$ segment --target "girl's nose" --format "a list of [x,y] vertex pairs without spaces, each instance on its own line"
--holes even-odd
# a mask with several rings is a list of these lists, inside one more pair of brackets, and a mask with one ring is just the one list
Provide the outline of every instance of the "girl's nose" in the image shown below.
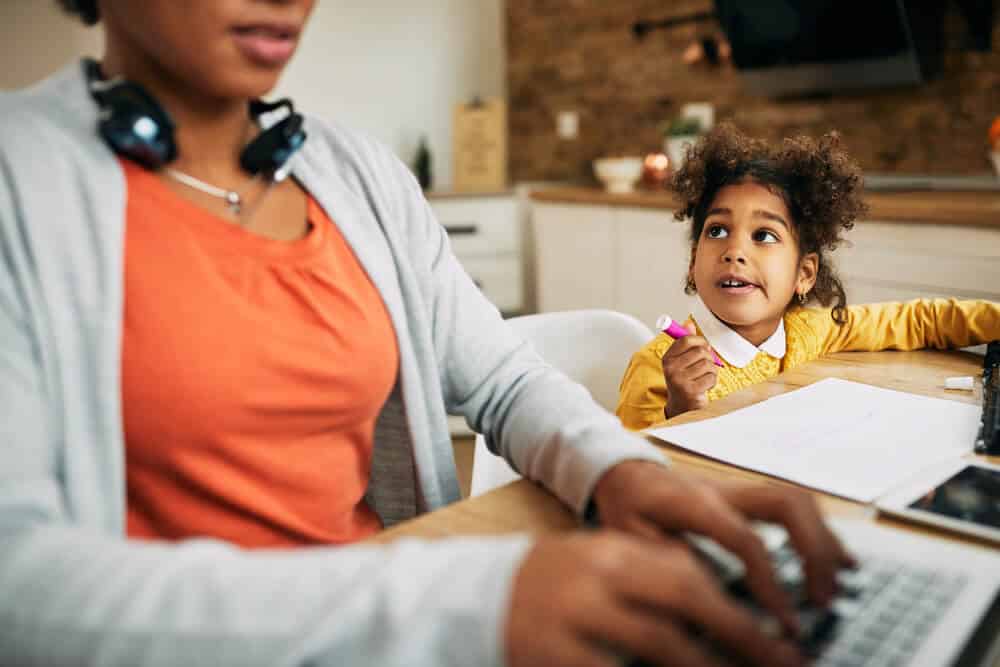
[[726,251],[722,257],[723,261],[727,263],[731,263],[746,264],[747,262],[745,255],[740,247],[730,246]]

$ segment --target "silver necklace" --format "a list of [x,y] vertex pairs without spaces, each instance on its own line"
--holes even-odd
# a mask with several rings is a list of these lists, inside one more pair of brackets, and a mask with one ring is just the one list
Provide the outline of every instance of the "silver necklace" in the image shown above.
[[243,208],[243,199],[241,195],[238,191],[221,188],[208,183],[187,174],[171,168],[165,168],[165,174],[183,184],[207,194],[224,199],[229,209],[235,216],[239,217]]

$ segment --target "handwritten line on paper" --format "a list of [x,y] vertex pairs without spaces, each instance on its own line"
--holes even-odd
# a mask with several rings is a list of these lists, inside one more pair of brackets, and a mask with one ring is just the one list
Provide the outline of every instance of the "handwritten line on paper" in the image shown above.
[[775,476],[826,492],[862,502],[872,502],[927,466],[941,461],[958,458],[971,451],[980,416],[979,406],[906,393],[833,378],[829,378],[719,417],[689,424],[648,429],[648,434],[673,445],[752,470]]

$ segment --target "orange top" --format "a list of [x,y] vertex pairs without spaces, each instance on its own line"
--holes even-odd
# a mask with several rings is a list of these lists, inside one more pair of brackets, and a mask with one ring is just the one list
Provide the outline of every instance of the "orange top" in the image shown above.
[[309,199],[308,216],[312,228],[303,239],[289,242],[263,238],[211,214],[171,192],[154,174],[122,159],[127,181],[124,329],[122,347],[122,400],[126,443],[127,527],[129,536],[172,539],[211,535],[249,548],[354,542],[382,529],[380,520],[363,499],[369,479],[375,420],[394,385],[399,361],[394,330],[380,296],[336,227],[315,201]]

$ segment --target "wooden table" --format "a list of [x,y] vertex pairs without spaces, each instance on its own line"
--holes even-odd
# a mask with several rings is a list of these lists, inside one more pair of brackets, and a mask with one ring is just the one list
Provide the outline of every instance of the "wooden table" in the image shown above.
[[[973,392],[944,390],[944,381],[948,376],[981,375],[983,357],[959,351],[923,351],[909,352],[888,351],[872,353],[840,353],[808,364],[763,383],[745,389],[712,403],[706,409],[682,415],[665,423],[680,424],[723,414],[829,377],[835,377],[923,395],[977,404],[981,401],[981,388]],[[434,538],[465,535],[501,534],[515,532],[545,533],[576,528],[578,523],[569,510],[540,486],[526,480],[520,480],[483,495],[462,501],[383,531],[372,541],[385,542],[404,537]],[[750,479],[772,484],[792,484],[787,482],[722,463],[653,441],[668,453],[677,468],[717,477]],[[868,506],[814,491],[824,513],[829,515],[860,517],[946,538],[971,542],[975,540],[925,526],[874,515]],[[1000,463],[1000,457],[980,457],[994,463]]]

